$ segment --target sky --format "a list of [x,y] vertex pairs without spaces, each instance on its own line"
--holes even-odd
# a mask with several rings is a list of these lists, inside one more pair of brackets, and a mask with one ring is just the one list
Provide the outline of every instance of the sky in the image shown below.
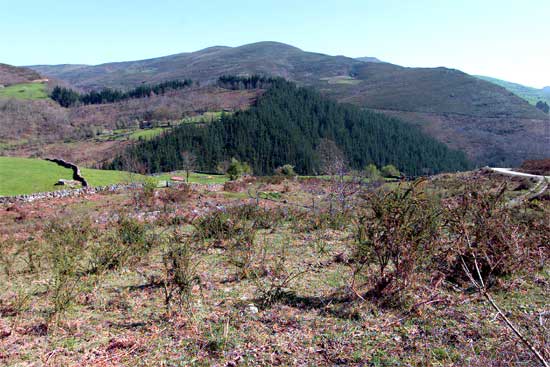
[[193,51],[216,45],[237,46],[258,41],[279,41],[309,51],[353,57],[372,56],[402,66],[456,68],[471,74],[486,75],[538,88],[550,85],[550,0],[220,0],[93,0],[89,1],[61,0],[50,1],[36,0],[0,0],[0,62],[16,65],[57,64],[91,64],[142,59]]

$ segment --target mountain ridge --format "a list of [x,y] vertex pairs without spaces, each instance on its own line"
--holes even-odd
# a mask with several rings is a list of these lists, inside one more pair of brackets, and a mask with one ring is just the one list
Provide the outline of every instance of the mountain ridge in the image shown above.
[[[122,62],[83,67],[51,66],[34,67],[43,74],[54,77],[82,90],[98,89],[106,87],[127,89],[145,83],[156,83],[168,80],[189,78],[203,85],[215,84],[220,75],[250,75],[254,74],[279,76],[303,86],[311,87],[340,102],[344,102],[394,115],[399,113],[451,147],[463,149],[469,152],[469,158],[479,164],[501,163],[511,165],[518,164],[524,159],[534,159],[550,154],[547,142],[537,138],[549,117],[505,88],[469,75],[458,70],[443,68],[408,68],[387,63],[367,62],[343,56],[335,56],[303,51],[296,47],[276,42],[261,42],[236,47],[216,46],[197,51],[144,60]],[[515,147],[517,141],[533,141],[518,154]],[[479,137],[483,137],[484,144],[478,143]]]

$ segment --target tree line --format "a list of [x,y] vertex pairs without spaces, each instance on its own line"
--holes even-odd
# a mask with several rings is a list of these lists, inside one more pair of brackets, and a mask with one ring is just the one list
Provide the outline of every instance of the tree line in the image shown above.
[[280,78],[269,77],[260,75],[244,76],[224,75],[219,77],[217,83],[219,87],[227,89],[236,90],[263,89],[267,89],[273,85],[273,83],[277,82]]
[[550,113],[550,107],[547,102],[542,101],[538,101],[536,104],[536,108],[537,108],[545,113]]
[[57,86],[52,90],[51,98],[64,107],[70,107],[79,104],[89,105],[90,104],[100,104],[117,102],[130,99],[134,99],[146,97],[153,95],[161,95],[171,90],[175,90],[187,88],[193,84],[192,80],[188,79],[184,80],[171,80],[152,85],[142,85],[127,91],[115,89],[105,88],[99,91],[91,91],[87,93],[81,94],[69,88]]
[[107,168],[132,170],[135,164],[146,167],[148,172],[174,171],[183,168],[182,152],[191,152],[197,157],[196,165],[199,170],[213,171],[222,163],[235,158],[250,165],[255,174],[272,174],[273,170],[286,164],[291,164],[299,174],[322,174],[322,160],[327,158],[319,155],[322,142],[331,141],[341,150],[347,165],[355,169],[362,169],[371,163],[380,167],[393,163],[401,172],[412,176],[449,171],[467,170],[471,164],[462,152],[452,150],[414,127],[394,118],[348,105],[337,103],[308,88],[303,88],[281,79],[272,79],[270,87],[250,109],[232,114],[223,114],[220,120],[205,124],[183,124],[166,134],[149,141],[142,142],[130,147],[110,163]]

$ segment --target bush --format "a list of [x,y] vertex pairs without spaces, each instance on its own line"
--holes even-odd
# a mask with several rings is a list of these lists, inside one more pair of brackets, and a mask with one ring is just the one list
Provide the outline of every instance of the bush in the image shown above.
[[[388,193],[379,192],[371,193],[367,199],[368,205],[366,212],[357,219],[356,224],[353,259],[354,273],[352,288],[356,289],[355,284],[356,276],[360,275],[375,280],[367,294],[376,297],[400,295],[414,284],[415,278],[424,266],[428,264],[433,251],[433,245],[438,235],[438,212],[426,198],[420,187],[421,182],[417,181],[407,189],[399,188]],[[374,274],[368,274],[369,267],[374,267]]]
[[239,280],[247,278],[251,275],[252,266],[253,262],[256,257],[256,246],[255,239],[257,231],[253,226],[243,226],[238,236],[231,241],[228,249],[227,256],[228,261],[231,265],[235,266],[237,270],[236,279]]
[[0,264],[2,265],[5,275],[9,278],[15,271],[15,266],[14,266],[17,253],[17,242],[14,238],[10,237],[10,238],[0,240]]
[[166,310],[170,313],[170,306],[176,296],[180,307],[189,308],[192,295],[193,285],[200,283],[200,279],[197,274],[198,261],[194,257],[195,252],[191,245],[191,239],[182,234],[181,232],[175,231],[170,237],[164,251],[163,256],[164,274],[162,283],[164,291]]
[[88,273],[101,273],[108,270],[118,269],[131,262],[138,262],[143,256],[147,254],[152,246],[153,238],[147,236],[148,229],[146,225],[135,219],[120,214],[118,221],[112,225],[116,228],[113,233],[108,234],[106,240],[97,242],[91,247],[90,254]]
[[233,158],[226,172],[226,173],[230,179],[231,180],[235,180],[242,176],[246,174],[251,174],[252,172],[251,168],[250,167],[247,163],[241,162],[234,158]]
[[378,180],[381,176],[380,172],[376,166],[375,164],[369,164],[369,165],[365,167],[364,172],[366,178],[372,181]]
[[50,276],[48,288],[53,307],[50,317],[58,315],[68,309],[73,302],[78,292],[82,275],[85,273],[82,258],[84,257],[88,242],[94,233],[89,220],[77,220],[67,223],[59,221],[53,222],[48,225],[45,232],[45,238],[49,246],[48,255],[50,266]]
[[394,166],[390,164],[383,167],[382,166],[381,172],[382,176],[389,178],[394,177],[399,177],[400,175],[400,173],[398,169]]
[[283,176],[292,177],[297,176],[296,172],[294,170],[294,166],[293,166],[289,164],[286,164],[282,166],[275,169],[274,173],[279,176]]
[[[542,245],[545,235],[536,237],[544,232],[536,231],[537,223],[523,223],[515,220],[513,210],[507,206],[507,201],[504,196],[505,188],[504,186],[497,192],[479,192],[474,188],[466,189],[465,193],[450,200],[445,209],[446,227],[448,235],[448,244],[447,253],[443,254],[441,263],[444,271],[448,277],[454,280],[465,279],[464,263],[477,278],[474,261],[477,261],[481,275],[484,279],[487,286],[493,285],[495,277],[514,274],[521,270],[532,269],[541,253],[538,248],[538,243]],[[549,254],[543,251],[541,255],[545,257]]]
[[269,209],[250,204],[245,204],[230,208],[228,211],[229,215],[236,220],[252,221],[252,227],[259,229],[268,229],[276,227],[283,219],[285,215],[284,215],[283,211],[278,208]]
[[257,275],[253,280],[256,286],[257,300],[261,308],[266,308],[288,297],[293,297],[294,293],[291,287],[293,283],[309,270],[297,270],[291,268],[287,261],[287,251],[288,243],[286,240],[282,245],[280,251],[275,258],[274,263],[270,264],[263,263],[264,276]]
[[205,241],[211,239],[220,241],[233,238],[237,233],[238,229],[238,225],[234,222],[230,213],[225,210],[217,210],[197,219],[194,224],[195,229],[194,232],[194,237],[196,240]]

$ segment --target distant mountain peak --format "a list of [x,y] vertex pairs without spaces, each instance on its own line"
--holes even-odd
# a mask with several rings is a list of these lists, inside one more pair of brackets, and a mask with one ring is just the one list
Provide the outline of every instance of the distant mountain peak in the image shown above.
[[380,63],[384,62],[375,57],[359,57],[354,59],[365,62]]

